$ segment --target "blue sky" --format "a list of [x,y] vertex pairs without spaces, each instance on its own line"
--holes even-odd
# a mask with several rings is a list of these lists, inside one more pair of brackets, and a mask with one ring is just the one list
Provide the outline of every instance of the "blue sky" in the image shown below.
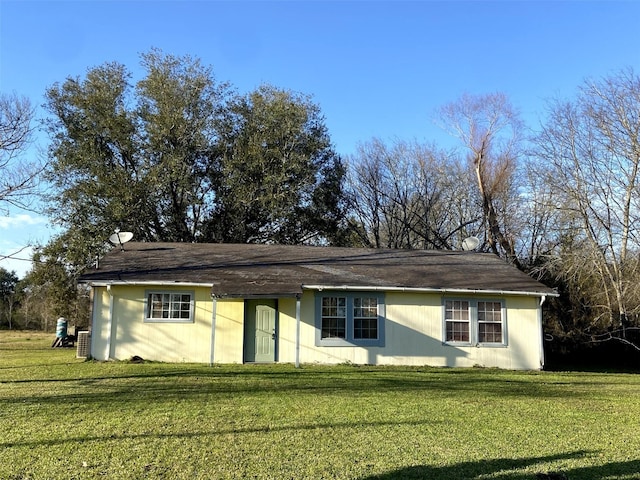
[[[346,157],[371,137],[413,139],[449,146],[452,141],[434,122],[436,109],[466,93],[479,94],[503,91],[521,111],[524,119],[533,129],[543,116],[547,99],[554,97],[570,98],[586,78],[599,78],[630,66],[640,73],[640,2],[632,1],[413,1],[233,1],[62,1],[0,0],[0,91],[24,94],[36,105],[42,105],[45,88],[70,76],[83,76],[89,68],[114,60],[128,66],[135,82],[140,79],[139,55],[155,47],[174,55],[190,54],[213,68],[218,81],[229,81],[242,94],[266,83],[311,95],[322,111],[337,151]],[[45,219],[32,212],[13,212],[7,217],[0,216],[0,254],[6,254],[30,242],[45,242],[52,232]],[[30,263],[0,261],[0,266],[22,275]]]

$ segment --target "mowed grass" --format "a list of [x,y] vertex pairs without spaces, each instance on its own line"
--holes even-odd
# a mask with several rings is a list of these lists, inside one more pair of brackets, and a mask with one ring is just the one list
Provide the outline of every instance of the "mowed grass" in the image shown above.
[[560,472],[570,479],[640,479],[640,376],[629,374],[516,372],[488,369],[401,368],[342,366],[240,365],[210,367],[206,365],[83,361],[75,358],[75,349],[50,349],[53,336],[29,333],[15,334],[0,331],[0,479],[227,479],[243,478],[274,479],[322,478],[349,479],[535,479],[538,473]]

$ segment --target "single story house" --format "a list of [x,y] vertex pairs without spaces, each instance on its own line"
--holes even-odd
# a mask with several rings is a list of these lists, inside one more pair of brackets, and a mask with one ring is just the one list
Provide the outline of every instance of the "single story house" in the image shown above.
[[459,367],[483,366],[510,369],[541,369],[544,364],[542,321],[542,303],[555,292],[492,254],[458,251],[399,250],[244,244],[145,243],[130,242],[109,251],[94,269],[85,273],[79,281],[91,287],[92,299],[90,356],[99,360],[124,360],[136,355],[145,359],[172,362],[231,363],[272,362],[336,364],[343,363],[386,365],[425,365]]

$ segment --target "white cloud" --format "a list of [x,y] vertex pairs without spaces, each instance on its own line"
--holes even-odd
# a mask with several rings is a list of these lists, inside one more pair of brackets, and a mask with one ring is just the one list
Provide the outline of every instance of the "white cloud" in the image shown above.
[[31,226],[40,224],[44,224],[48,221],[43,217],[36,217],[26,214],[21,214],[13,216],[0,216],[0,229],[18,228],[27,226]]

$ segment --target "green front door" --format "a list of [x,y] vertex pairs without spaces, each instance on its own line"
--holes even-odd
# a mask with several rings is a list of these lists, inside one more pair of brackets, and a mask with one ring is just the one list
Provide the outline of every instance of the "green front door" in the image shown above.
[[245,356],[244,360],[247,362],[274,362],[276,358],[276,304],[274,300],[251,300],[246,302],[245,336],[244,340],[245,346]]

